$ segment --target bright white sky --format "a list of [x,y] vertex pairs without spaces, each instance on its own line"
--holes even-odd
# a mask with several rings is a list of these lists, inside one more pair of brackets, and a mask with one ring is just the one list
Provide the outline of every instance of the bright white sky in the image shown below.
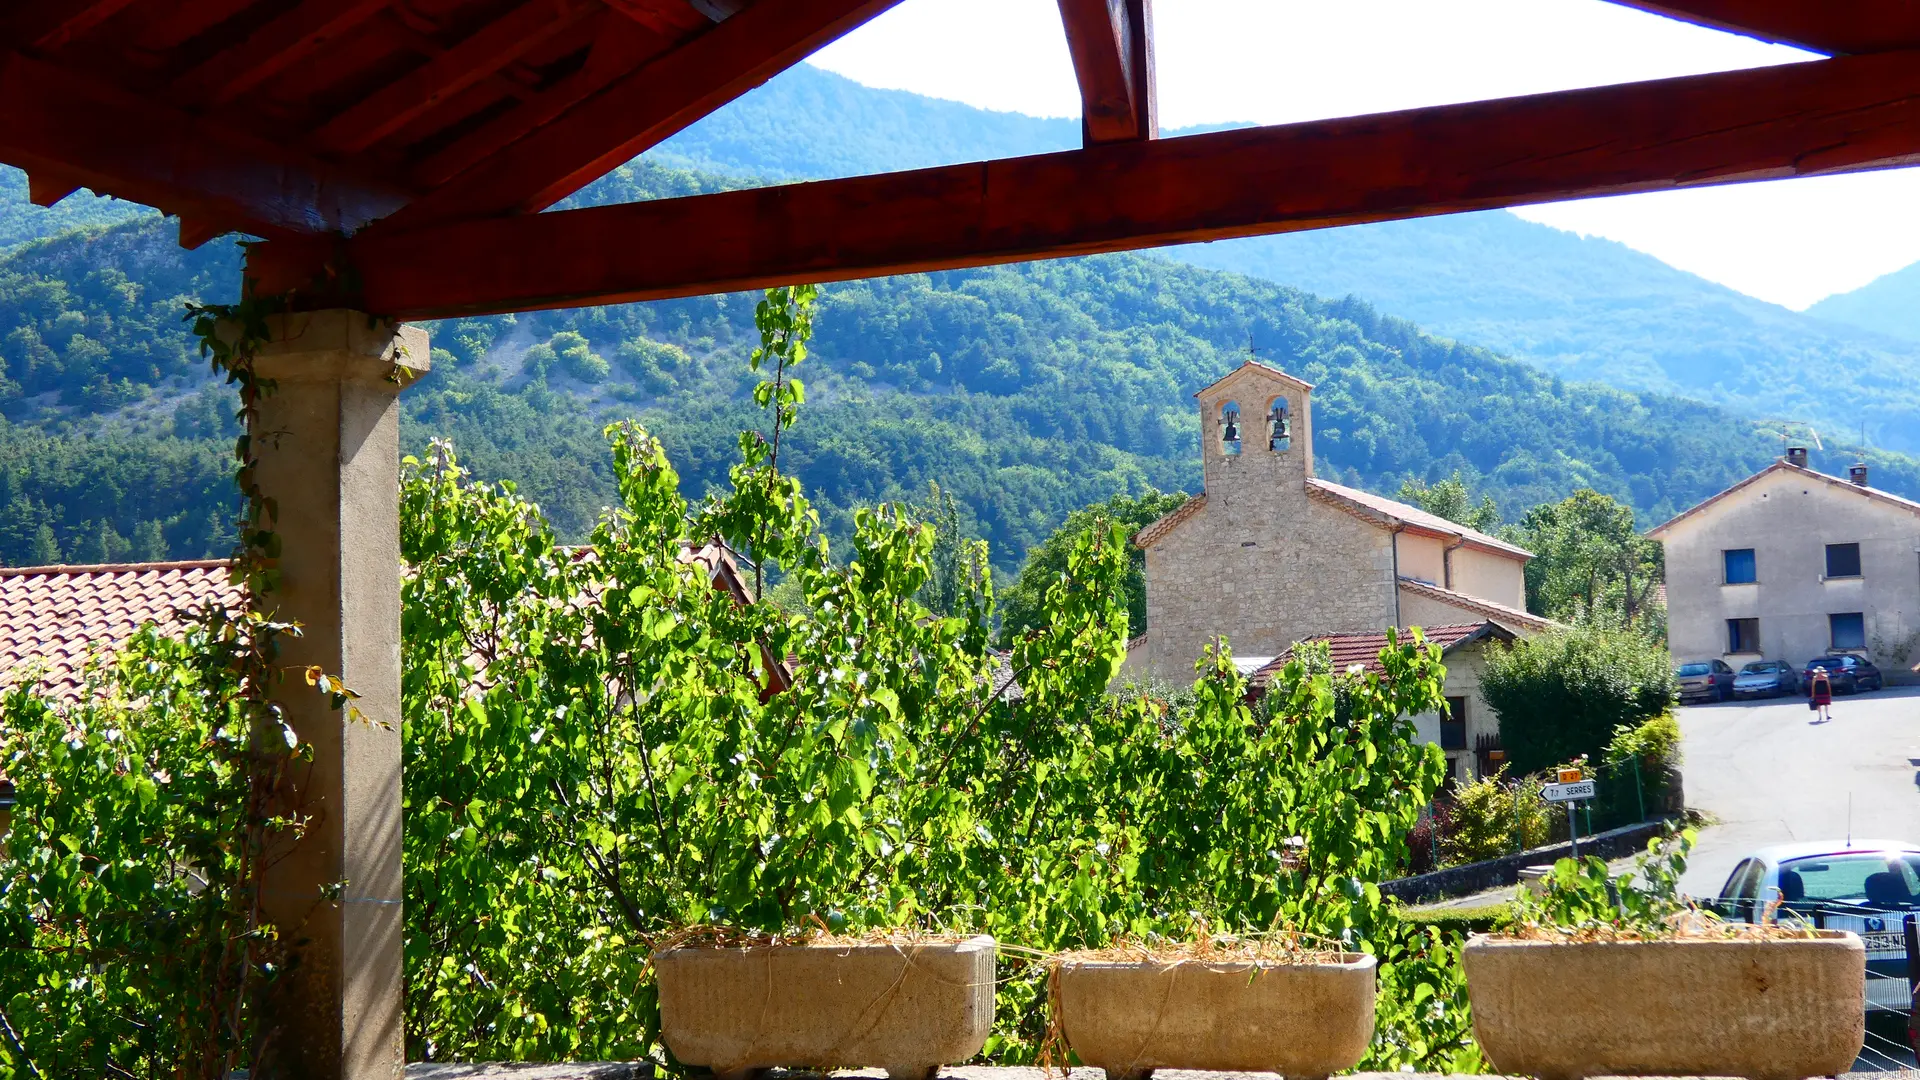
[[[1678,23],[1595,0],[1156,0],[1156,58],[1163,129],[1230,120],[1270,124],[1790,62],[1807,57],[1795,50]],[[1565,229],[1612,238],[1679,267],[1763,299],[1798,309],[1920,260],[1920,170],[1902,170],[1609,198],[1522,208],[1522,216]],[[1038,116],[1078,116],[1078,96],[1055,0],[908,0],[816,55],[811,62],[862,83]]]

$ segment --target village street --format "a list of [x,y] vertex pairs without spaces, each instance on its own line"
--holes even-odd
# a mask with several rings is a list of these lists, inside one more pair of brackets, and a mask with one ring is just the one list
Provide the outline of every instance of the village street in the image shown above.
[[1688,805],[1712,815],[1719,823],[1704,830],[1681,887],[1694,896],[1715,896],[1737,862],[1754,849],[1774,844],[1846,838],[1851,797],[1852,836],[1920,842],[1920,687],[1899,687],[1835,700],[1831,724],[1815,724],[1804,698],[1794,697],[1687,707],[1679,711],[1684,743],[1684,779]]
[[[1850,798],[1853,837],[1920,842],[1920,688],[1906,687],[1835,699],[1832,722],[1817,725],[1803,698],[1792,697],[1681,708],[1687,804],[1713,816],[1719,823],[1703,830],[1681,888],[1695,896],[1715,896],[1736,864],[1755,849],[1781,843],[1846,838]],[[1914,1066],[1913,1054],[1897,1045],[1899,1026],[1876,1021],[1854,1070],[1861,1072],[1903,1071]]]

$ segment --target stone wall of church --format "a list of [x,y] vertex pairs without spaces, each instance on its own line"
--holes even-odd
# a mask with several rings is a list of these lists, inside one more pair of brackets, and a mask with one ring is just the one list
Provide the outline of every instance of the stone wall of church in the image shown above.
[[1395,587],[1390,533],[1335,508],[1308,499],[1302,486],[1274,487],[1259,500],[1217,500],[1210,491],[1207,506],[1146,551],[1146,578],[1150,618],[1146,643],[1130,658],[1128,675],[1147,674],[1176,683],[1192,680],[1194,662],[1207,644],[1224,635],[1236,656],[1274,656],[1298,640],[1317,634],[1381,628],[1392,624]]

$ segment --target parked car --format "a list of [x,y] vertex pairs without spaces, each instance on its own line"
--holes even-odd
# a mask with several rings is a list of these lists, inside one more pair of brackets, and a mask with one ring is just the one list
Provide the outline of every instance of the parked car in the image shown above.
[[1799,690],[1799,675],[1789,663],[1777,661],[1753,661],[1743,667],[1733,680],[1733,693],[1736,698],[1765,696],[1770,697],[1793,694]]
[[1814,668],[1825,667],[1834,694],[1846,694],[1884,688],[1884,679],[1880,669],[1865,658],[1848,654],[1823,656],[1808,661],[1803,670],[1802,688],[1810,692]]
[[1910,1012],[1914,995],[1909,985],[1904,937],[1904,917],[1920,910],[1920,846],[1886,839],[1799,843],[1760,849],[1738,864],[1723,887],[1716,905],[1726,919],[1749,922],[1785,922],[1852,932],[1860,936],[1867,952],[1867,1011]]
[[1675,672],[1679,695],[1681,701],[1725,701],[1731,695],[1736,674],[1725,662],[1716,659],[1709,661],[1690,662],[1679,665]]

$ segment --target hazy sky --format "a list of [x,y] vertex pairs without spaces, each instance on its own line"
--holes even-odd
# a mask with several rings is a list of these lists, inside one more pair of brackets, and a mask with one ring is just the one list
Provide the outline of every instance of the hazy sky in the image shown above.
[[[1277,123],[1798,61],[1808,54],[1674,22],[1595,0],[1156,0],[1156,57],[1163,128],[1226,121]],[[1559,227],[1615,239],[1679,267],[1761,298],[1797,308],[1920,260],[1920,169],[1608,198],[1522,208],[1522,216]],[[1039,116],[1077,116],[1078,97],[1055,0],[909,0],[816,55],[812,62],[860,82]]]

